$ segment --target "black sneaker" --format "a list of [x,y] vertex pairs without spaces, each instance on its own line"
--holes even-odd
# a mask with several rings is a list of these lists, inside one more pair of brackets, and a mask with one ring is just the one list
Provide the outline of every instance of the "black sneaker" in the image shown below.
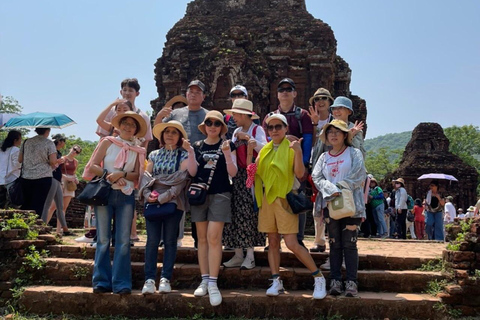
[[112,290],[101,286],[98,286],[93,288],[93,293],[99,294],[103,293],[107,293],[112,292]]
[[326,246],[325,245],[321,246],[323,245],[314,245],[316,246],[309,248],[310,252],[325,252],[326,248]]

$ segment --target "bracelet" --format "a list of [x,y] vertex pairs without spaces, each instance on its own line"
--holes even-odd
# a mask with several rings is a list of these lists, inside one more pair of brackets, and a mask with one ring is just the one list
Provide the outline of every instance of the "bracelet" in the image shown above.
[[318,126],[318,123],[313,123],[312,121],[312,125],[317,126]]

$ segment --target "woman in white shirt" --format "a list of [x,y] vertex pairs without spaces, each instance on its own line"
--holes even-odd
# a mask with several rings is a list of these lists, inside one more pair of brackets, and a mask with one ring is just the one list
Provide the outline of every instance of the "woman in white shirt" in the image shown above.
[[9,132],[0,149],[0,208],[7,208],[9,204],[8,195],[8,189],[12,182],[16,180],[20,176],[21,165],[18,161],[18,157],[22,140],[21,132],[14,130]]

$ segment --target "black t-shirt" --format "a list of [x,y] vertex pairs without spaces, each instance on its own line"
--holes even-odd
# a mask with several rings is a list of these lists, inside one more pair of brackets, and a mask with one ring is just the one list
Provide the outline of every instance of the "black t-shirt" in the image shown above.
[[[62,177],[62,173],[63,165],[62,163],[61,165],[54,170],[53,169],[52,175],[53,173],[53,178],[61,182]],[[61,152],[57,150],[57,159],[60,159],[62,156]]]
[[[198,142],[193,145],[195,152],[195,158],[199,165],[194,181],[207,183],[210,175],[214,160],[218,158],[215,171],[207,194],[214,194],[218,193],[231,192],[232,190],[227,170],[225,157],[222,151],[220,151],[220,158],[217,152],[223,140],[220,140],[219,142],[213,145],[209,145],[203,141]],[[230,142],[230,147],[233,153],[235,149],[235,145]]]

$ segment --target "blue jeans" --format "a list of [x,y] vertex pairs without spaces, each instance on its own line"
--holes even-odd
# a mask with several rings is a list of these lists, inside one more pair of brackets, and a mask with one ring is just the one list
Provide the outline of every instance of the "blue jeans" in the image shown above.
[[145,250],[145,263],[144,268],[145,276],[145,280],[152,279],[156,279],[158,248],[161,239],[163,239],[164,244],[163,265],[161,275],[161,277],[171,280],[172,274],[177,252],[177,238],[179,230],[179,223],[183,216],[183,211],[176,209],[176,213],[161,221],[152,221],[146,220],[147,240]]
[[376,224],[377,226],[377,234],[381,236],[388,233],[387,227],[386,224],[384,217],[384,207],[383,203],[372,209],[372,213]]
[[[115,293],[120,291],[126,289],[131,291],[132,285],[130,250],[130,234],[134,212],[134,195],[125,195],[119,190],[111,190],[107,206],[96,206],[95,210],[97,229],[97,243],[92,283],[94,288],[99,287],[110,289]],[[111,226],[112,220],[114,213],[116,217],[115,222],[115,235],[116,241],[113,262],[113,268],[110,260],[110,254]]]
[[444,239],[443,228],[443,213],[441,212],[431,212],[427,211],[426,214],[426,233],[428,237],[429,240],[439,240],[443,241]]
[[[341,281],[342,277],[341,268],[343,260],[345,258],[346,272],[346,281],[357,281],[357,276],[359,259],[358,254],[357,244],[358,230],[361,223],[361,218],[343,218],[339,220],[330,219],[328,215],[328,210],[324,210],[326,225],[328,230],[330,254],[330,279]],[[354,225],[358,227],[354,230],[350,230],[345,227],[348,225]]]

